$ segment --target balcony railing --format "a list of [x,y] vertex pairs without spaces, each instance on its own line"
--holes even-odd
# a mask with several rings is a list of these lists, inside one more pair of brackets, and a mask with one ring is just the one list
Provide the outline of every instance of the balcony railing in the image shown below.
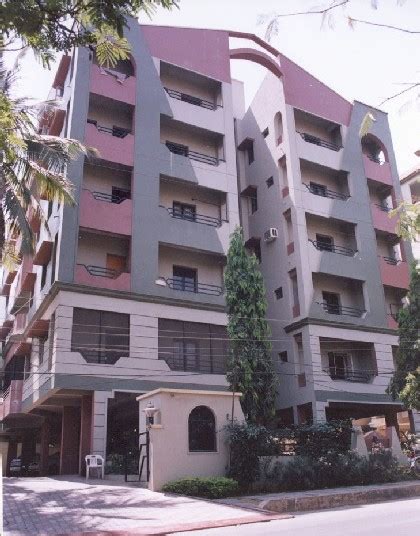
[[121,275],[125,271],[120,271],[104,267],[92,265],[78,264],[78,266],[83,266],[89,274],[93,276],[102,277],[110,279],[115,279]]
[[221,159],[213,156],[203,154],[195,151],[191,151],[187,146],[168,141],[166,141],[165,144],[169,151],[175,154],[187,157],[189,159],[215,166],[218,166]]
[[186,221],[193,222],[198,224],[202,224],[214,227],[220,227],[222,224],[222,219],[196,213],[185,213],[176,209],[163,207],[161,207],[166,209],[171,216],[176,219],[181,219]]
[[86,123],[94,125],[99,132],[110,134],[115,137],[121,138],[125,138],[127,135],[131,133],[132,132],[128,129],[120,127],[114,126],[112,128],[99,125],[98,124],[96,120],[88,119]]
[[342,150],[342,145],[336,144],[332,142],[327,141],[317,137],[317,136],[303,132],[298,132],[300,135],[306,142],[320,146],[338,152],[341,148]]
[[311,242],[317,250],[322,251],[326,251],[352,257],[359,251],[348,247],[334,245],[327,242],[318,241],[310,239],[309,238],[309,242]]
[[375,163],[380,164],[385,163],[380,158],[371,154],[369,154],[365,153],[365,156],[370,160]]
[[205,284],[197,282],[195,282],[188,278],[178,277],[173,278],[166,278],[165,281],[169,288],[176,290],[187,292],[202,294],[219,296],[223,294],[223,289],[221,286],[209,284]]
[[344,194],[330,190],[326,188],[322,188],[311,185],[309,185],[305,183],[303,183],[308,189],[312,194],[316,195],[333,199],[336,199],[345,201],[351,197],[350,195]]
[[392,265],[398,265],[401,261],[395,257],[393,256],[382,256],[386,263]]
[[119,204],[123,202],[124,200],[132,198],[131,197],[131,192],[128,190],[124,190],[120,189],[121,192],[123,192],[123,195],[110,194],[102,192],[94,191],[91,192],[92,196],[97,200],[115,204]]
[[164,87],[165,91],[167,92],[169,96],[175,99],[183,101],[193,105],[199,106],[211,110],[215,110],[221,105],[214,104],[213,102],[209,101],[187,94],[178,91],[170,88]]
[[336,380],[346,381],[358,383],[370,383],[376,374],[375,372],[367,370],[355,369],[345,369],[337,367],[329,367],[328,369],[324,369],[324,372],[327,372],[331,378],[331,379]]
[[399,313],[403,308],[403,307],[401,304],[391,303],[389,305],[389,311],[391,312],[387,313],[396,321],[398,321],[398,317]]
[[375,203],[374,205],[382,211],[388,213],[393,210],[393,209],[389,207],[386,205],[379,203]]
[[336,304],[325,302],[316,302],[323,307],[324,311],[330,314],[338,315],[342,315],[361,318],[366,312],[366,310],[358,308],[346,306],[343,306]]

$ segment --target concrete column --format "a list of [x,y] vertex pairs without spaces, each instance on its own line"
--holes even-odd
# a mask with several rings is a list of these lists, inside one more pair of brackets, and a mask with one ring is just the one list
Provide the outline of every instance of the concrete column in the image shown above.
[[45,419],[41,426],[40,454],[40,476],[48,476],[48,465],[49,449],[50,427],[49,423],[47,419]]
[[80,443],[79,448],[79,473],[84,476],[86,472],[85,461],[85,456],[91,453],[92,449],[92,430],[93,398],[92,394],[82,396],[81,409]]
[[18,444],[17,441],[11,440],[9,440],[7,455],[6,471],[5,472],[6,476],[10,476],[10,464],[12,460],[13,459],[17,457],[17,448]]
[[77,474],[79,470],[79,441],[80,419],[80,409],[76,407],[63,406],[62,425],[61,449],[60,454],[60,474]]
[[93,428],[92,449],[92,453],[106,457],[106,448],[107,426],[107,400],[113,396],[111,392],[101,391],[95,391],[93,395],[93,413],[92,418]]
[[36,430],[29,430],[23,435],[22,448],[22,454],[21,456],[23,465],[27,466],[31,462],[35,461],[36,449]]
[[322,422],[326,422],[326,408],[328,404],[325,402],[321,402],[317,401],[314,408],[314,422],[320,423]]

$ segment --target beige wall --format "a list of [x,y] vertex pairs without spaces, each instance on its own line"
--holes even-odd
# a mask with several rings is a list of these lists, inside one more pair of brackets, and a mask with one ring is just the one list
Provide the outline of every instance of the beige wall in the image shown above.
[[91,100],[89,104],[88,118],[97,121],[98,125],[106,127],[111,127],[116,126],[132,130],[132,112],[130,108],[109,99],[104,102],[100,99],[91,96]]
[[[304,160],[300,160],[300,167],[302,182],[309,185],[311,181],[325,186],[332,191],[343,194],[348,195],[349,191],[346,179],[343,174],[341,175],[335,170],[314,165]],[[304,184],[302,188],[305,188]]]
[[94,166],[86,164],[84,169],[83,188],[103,193],[112,194],[112,187],[116,187],[128,190],[131,190],[131,175],[127,173],[118,170],[106,168],[107,167]]
[[337,220],[325,218],[309,214],[306,214],[306,216],[308,239],[316,240],[316,234],[321,234],[334,237],[334,245],[356,249],[356,242],[353,227]]
[[221,91],[215,87],[215,83],[209,80],[206,82],[205,77],[195,74],[195,80],[192,72],[188,77],[184,77],[185,70],[179,69],[177,73],[175,68],[171,68],[172,73],[164,72],[166,70],[161,66],[161,81],[163,86],[168,88],[209,101],[213,103],[220,103],[220,97]]
[[198,152],[202,154],[216,157],[218,156],[222,156],[219,152],[219,148],[215,139],[203,133],[198,134],[196,131],[185,128],[181,128],[177,125],[161,124],[161,142],[164,143],[168,141],[188,146],[190,150]]
[[341,306],[347,307],[364,308],[365,306],[363,297],[362,286],[358,281],[321,274],[313,274],[314,298],[314,302],[322,302],[322,292],[325,291],[339,294],[340,298]]
[[[155,424],[150,428],[151,476],[149,483],[149,489],[156,491],[160,490],[165,483],[179,478],[199,476],[224,476],[229,462],[229,454],[224,427],[230,422],[232,407],[232,393],[221,392],[172,390],[167,391],[163,389],[139,397],[140,411],[140,431],[144,431],[146,427],[146,420],[144,410],[150,401],[158,411],[154,418]],[[207,406],[214,412],[216,424],[216,452],[189,452],[188,435],[188,416],[193,409],[200,405]],[[244,418],[240,405],[239,396],[235,395],[234,416],[238,422],[243,422]]]
[[190,204],[196,206],[196,213],[215,218],[226,218],[226,209],[221,210],[222,204],[222,194],[219,192],[201,188],[199,189],[179,182],[160,180],[160,197],[159,201],[161,205],[167,208],[172,208],[174,201]]
[[129,270],[129,240],[91,233],[81,232],[80,235],[77,256],[77,264],[92,265],[102,267],[106,267],[107,254],[111,254],[123,256],[127,257],[127,270]]

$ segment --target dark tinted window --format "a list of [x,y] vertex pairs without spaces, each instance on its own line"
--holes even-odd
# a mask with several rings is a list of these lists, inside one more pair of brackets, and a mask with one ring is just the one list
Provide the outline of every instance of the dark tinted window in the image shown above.
[[211,409],[205,406],[198,406],[190,412],[188,423],[189,437],[189,450],[192,452],[212,452],[216,451],[216,439],[215,418]]

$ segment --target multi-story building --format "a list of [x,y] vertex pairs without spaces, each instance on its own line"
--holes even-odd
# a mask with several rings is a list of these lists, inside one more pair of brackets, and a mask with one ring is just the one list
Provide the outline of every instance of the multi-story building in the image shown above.
[[[420,205],[420,167],[417,166],[401,176],[400,181],[403,199],[407,203],[411,205]],[[413,240],[411,245],[414,258],[418,261],[420,260],[420,242]]]
[[[93,54],[83,48],[62,58],[52,87],[64,104],[40,123],[44,132],[75,138],[98,150],[97,158],[77,158],[65,172],[74,185],[75,207],[40,200],[48,218],[49,233],[33,213],[28,216],[38,237],[34,255],[24,257],[20,266],[3,274],[2,289],[8,307],[1,328],[4,361],[3,436],[8,442],[7,461],[18,455],[28,462],[39,456],[41,472],[78,473],[86,453],[121,454],[129,436],[136,437],[139,422],[136,396],[162,386],[203,390],[227,389],[225,373],[227,345],[223,274],[230,234],[241,221],[249,247],[259,255],[267,289],[274,355],[279,376],[278,417],[285,422],[348,415],[385,414],[392,421],[397,407],[384,392],[393,368],[393,351],[397,343],[393,310],[400,305],[408,280],[405,249],[385,211],[401,198],[386,115],[375,109],[376,122],[371,134],[359,142],[358,129],[364,114],[372,109],[360,103],[350,104],[257,37],[235,32],[144,26],[131,21],[127,34],[133,57],[111,69],[99,67]],[[230,78],[230,59],[248,59],[266,67],[269,73],[246,115],[242,84]],[[230,48],[229,38],[248,38],[260,48]]]

